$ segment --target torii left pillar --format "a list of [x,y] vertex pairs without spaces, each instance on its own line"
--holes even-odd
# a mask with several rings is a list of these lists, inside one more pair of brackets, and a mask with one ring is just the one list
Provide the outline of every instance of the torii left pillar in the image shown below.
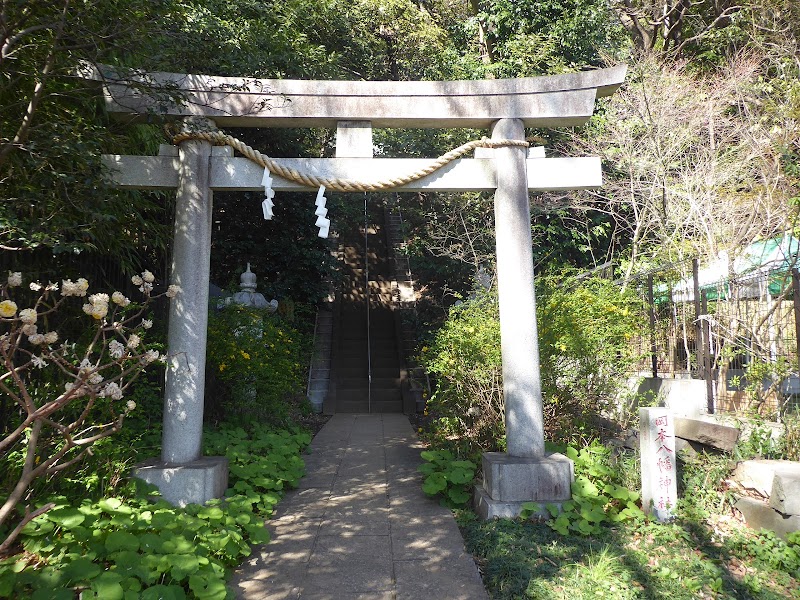
[[[227,487],[228,463],[225,457],[202,457],[202,439],[208,303],[213,195],[209,185],[211,144],[205,141],[189,139],[179,145],[179,165],[171,280],[182,289],[170,306],[168,337],[168,350],[161,458],[138,465],[135,476],[157,486],[165,500],[175,505],[202,504],[211,499],[221,497]],[[191,130],[216,128],[214,122],[203,117],[188,117],[183,122],[183,127]]]

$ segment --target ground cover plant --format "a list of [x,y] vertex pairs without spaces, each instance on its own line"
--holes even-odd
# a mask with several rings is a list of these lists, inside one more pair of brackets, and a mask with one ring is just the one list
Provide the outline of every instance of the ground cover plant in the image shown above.
[[673,524],[627,523],[607,528],[592,536],[564,535],[538,523],[522,520],[500,520],[479,522],[473,513],[465,511],[458,516],[468,550],[475,555],[491,597],[497,599],[613,598],[635,599],[757,598],[761,599],[800,598],[797,577],[797,543],[777,540],[773,535],[732,530],[728,535],[722,535],[718,528],[681,516]]
[[[481,522],[472,511],[463,510],[456,512],[468,550],[474,554],[491,597],[501,599],[595,598],[602,595],[620,599],[719,598],[765,599],[800,598],[800,534],[791,534],[783,541],[774,532],[749,530],[735,516],[724,482],[732,466],[728,456],[684,455],[679,462],[680,494],[674,522],[660,523],[645,519],[638,502],[636,453],[615,454],[596,441],[580,450],[566,449],[577,467],[572,499],[562,512],[554,511],[543,518],[534,516],[534,507],[519,519]],[[748,452],[747,441],[738,453]]]
[[110,600],[126,598],[161,599],[201,598],[222,599],[229,596],[224,584],[227,572],[249,554],[251,544],[268,542],[269,536],[262,522],[270,515],[286,489],[294,487],[305,472],[300,452],[310,441],[311,435],[301,430],[283,430],[256,425],[248,434],[244,429],[228,427],[205,433],[205,454],[224,453],[230,460],[230,487],[223,499],[181,509],[151,498],[155,488],[131,483],[116,496],[78,502],[59,495],[47,499],[56,507],[28,523],[19,536],[23,551],[0,562],[0,597],[71,599],[79,592],[83,598]]

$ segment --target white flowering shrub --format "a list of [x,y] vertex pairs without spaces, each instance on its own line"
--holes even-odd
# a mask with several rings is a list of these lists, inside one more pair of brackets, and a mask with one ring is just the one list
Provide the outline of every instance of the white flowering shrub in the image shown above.
[[[11,545],[27,522],[53,507],[49,504],[33,510],[32,483],[39,478],[49,478],[77,463],[89,453],[94,443],[120,430],[125,415],[136,408],[135,402],[126,398],[126,391],[147,366],[162,359],[158,351],[147,346],[147,331],[153,324],[146,316],[150,302],[159,295],[153,295],[154,276],[147,270],[131,279],[143,297],[134,303],[120,292],[89,294],[89,283],[84,279],[51,283],[29,282],[30,293],[24,293],[22,273],[9,273],[6,283],[0,287],[0,392],[16,405],[13,418],[4,427],[0,444],[0,455],[9,456],[12,452],[20,458],[15,483],[0,507],[0,531],[6,530],[19,514],[19,519],[0,546],[0,555]],[[68,302],[83,301],[82,310],[89,318],[79,344],[63,338],[49,325]],[[162,295],[172,298],[179,292],[177,286],[170,286]],[[25,306],[20,306],[21,298],[34,298]]]

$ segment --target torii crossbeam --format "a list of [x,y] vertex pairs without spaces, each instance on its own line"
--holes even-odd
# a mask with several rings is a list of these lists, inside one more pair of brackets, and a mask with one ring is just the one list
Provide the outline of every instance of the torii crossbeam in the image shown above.
[[[160,118],[202,121],[207,126],[260,127],[337,127],[336,159],[279,159],[296,170],[345,179],[357,179],[367,172],[373,177],[395,177],[418,168],[426,159],[373,159],[372,127],[437,128],[469,127],[490,129],[493,140],[525,140],[525,128],[582,125],[593,113],[596,98],[610,95],[624,82],[625,66],[570,74],[523,79],[439,82],[383,82],[270,80],[159,73],[142,75],[134,85],[106,70],[86,76],[102,82],[107,109],[115,118],[136,122]],[[565,456],[545,454],[534,289],[529,197],[531,191],[597,188],[602,182],[599,158],[544,158],[542,153],[515,146],[476,151],[475,158],[460,158],[431,175],[395,189],[399,191],[443,191],[494,190],[498,284],[508,453],[486,453],[483,459],[484,485],[476,489],[476,505],[482,517],[517,516],[526,500],[542,503],[569,499],[573,465]],[[230,148],[212,148],[210,142],[189,139],[152,157],[104,156],[116,185],[128,188],[177,190],[172,279],[183,291],[171,306],[162,459],[138,470],[138,475],[158,485],[172,503],[203,502],[224,492],[227,472],[223,459],[201,456],[205,357],[213,191],[261,190],[262,168],[244,158],[234,157]],[[312,188],[274,176],[273,190],[294,191]],[[147,88],[181,93],[182,102],[164,102],[164,93],[148,94]]]

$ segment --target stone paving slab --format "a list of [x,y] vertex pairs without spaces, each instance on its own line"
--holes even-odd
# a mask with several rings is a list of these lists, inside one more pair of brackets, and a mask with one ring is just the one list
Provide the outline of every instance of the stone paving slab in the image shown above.
[[473,558],[464,550],[463,541],[451,512],[426,496],[421,489],[421,476],[416,470],[422,448],[405,416],[394,414],[372,415],[336,414],[313,439],[306,462],[307,476],[279,503],[274,517],[267,524],[273,540],[268,544],[255,547],[253,553],[235,573],[231,584],[237,598],[249,600],[398,600],[403,599],[488,600]]

